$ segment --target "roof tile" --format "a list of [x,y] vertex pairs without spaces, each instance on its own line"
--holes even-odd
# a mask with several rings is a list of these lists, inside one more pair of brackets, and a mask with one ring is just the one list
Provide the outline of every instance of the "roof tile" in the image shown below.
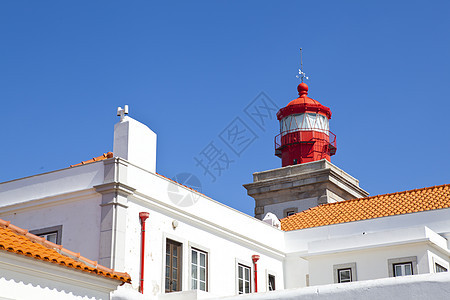
[[61,265],[62,266],[77,269],[86,272],[91,273],[121,281],[124,283],[131,283],[131,277],[126,273],[117,272],[111,269],[99,265],[95,262],[83,257],[79,254],[63,248],[62,246],[50,242],[42,238],[30,233],[26,230],[10,224],[10,222],[0,219],[0,251],[2,250],[30,257],[36,259]]
[[413,190],[369,197],[349,200],[321,205],[282,219],[280,219],[282,230],[287,231],[315,227],[349,222],[410,213],[440,209],[446,208],[450,208],[450,184],[444,184],[446,185],[436,186]]
[[105,153],[101,156],[95,157],[90,160],[84,161],[83,161],[80,163],[74,165],[70,165],[70,167],[73,167],[82,165],[92,163],[98,161],[99,161],[114,157],[113,156],[113,152],[109,152]]

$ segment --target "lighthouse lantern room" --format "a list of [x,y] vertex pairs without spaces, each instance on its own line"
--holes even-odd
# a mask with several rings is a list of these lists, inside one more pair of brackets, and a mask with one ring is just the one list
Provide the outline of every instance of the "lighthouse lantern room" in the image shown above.
[[329,129],[329,120],[331,117],[331,110],[317,101],[308,97],[308,85],[302,82],[297,86],[299,97],[293,100],[285,107],[280,109],[277,114],[277,118],[280,122],[280,134],[275,137],[275,155],[281,158],[283,167],[293,165],[325,159],[330,161],[330,157],[336,153],[336,137]]

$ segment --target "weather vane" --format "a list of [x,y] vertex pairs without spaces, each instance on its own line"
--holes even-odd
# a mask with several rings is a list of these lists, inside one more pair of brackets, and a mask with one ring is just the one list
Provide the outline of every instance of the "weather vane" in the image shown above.
[[301,79],[301,81],[302,83],[304,79],[308,80],[309,79],[303,71],[302,54],[302,48],[300,48],[300,54],[301,68],[299,70],[298,76],[297,74],[296,77]]

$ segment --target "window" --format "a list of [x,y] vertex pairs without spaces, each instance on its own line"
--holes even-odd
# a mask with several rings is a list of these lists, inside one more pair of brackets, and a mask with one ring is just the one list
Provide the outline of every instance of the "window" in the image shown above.
[[290,216],[295,214],[295,211],[293,210],[288,211],[286,213],[286,217]]
[[447,268],[446,268],[441,265],[437,263],[435,263],[435,272],[437,273],[442,272],[446,272],[448,271]]
[[198,289],[203,291],[207,291],[207,252],[206,252],[193,248],[191,250],[191,289]]
[[292,132],[297,131],[305,131],[313,129],[316,131],[321,131],[327,133],[329,129],[329,121],[327,117],[320,114],[312,113],[303,113],[301,114],[297,114],[288,116],[280,121],[280,129],[282,134],[285,135],[287,130]]
[[274,291],[275,289],[275,276],[270,274],[268,276],[268,290],[270,291]]
[[49,227],[35,230],[32,230],[29,232],[38,236],[43,237],[49,241],[59,245],[61,244],[62,230],[62,225],[58,225],[58,226]]
[[412,267],[412,263],[410,262],[406,263],[393,264],[394,272],[394,277],[411,275],[413,274]]
[[242,264],[238,264],[238,293],[240,294],[244,294],[251,293],[251,268]]
[[166,239],[166,255],[165,278],[165,293],[176,291],[181,291],[181,277],[182,255],[182,244],[172,240]]
[[43,237],[47,240],[56,244],[57,242],[57,236],[58,236],[57,232],[50,232],[52,233],[41,234],[38,236]]
[[416,255],[411,257],[407,257],[391,259],[388,260],[389,276],[390,277],[406,276],[409,275],[418,274],[417,271],[417,259]]
[[356,264],[357,263],[354,262],[350,263],[334,265],[333,267],[333,271],[334,283],[343,283],[355,281],[357,280],[356,273]]
[[292,207],[285,209],[283,212],[284,217],[286,217],[296,214],[298,212],[298,208]]
[[352,275],[351,268],[346,268],[344,269],[339,269],[337,270],[338,274],[338,283],[352,282]]

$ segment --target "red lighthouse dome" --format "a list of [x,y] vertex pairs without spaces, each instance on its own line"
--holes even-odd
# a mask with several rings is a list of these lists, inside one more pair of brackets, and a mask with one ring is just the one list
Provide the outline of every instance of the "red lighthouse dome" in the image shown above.
[[331,110],[317,101],[308,97],[308,85],[302,82],[297,87],[299,97],[293,100],[285,107],[280,109],[277,114],[277,118],[280,122],[280,134],[275,137],[275,155],[282,159],[282,167],[286,166],[326,159],[330,161],[330,156],[334,155],[336,151],[336,137],[329,129],[329,120],[331,117]]

